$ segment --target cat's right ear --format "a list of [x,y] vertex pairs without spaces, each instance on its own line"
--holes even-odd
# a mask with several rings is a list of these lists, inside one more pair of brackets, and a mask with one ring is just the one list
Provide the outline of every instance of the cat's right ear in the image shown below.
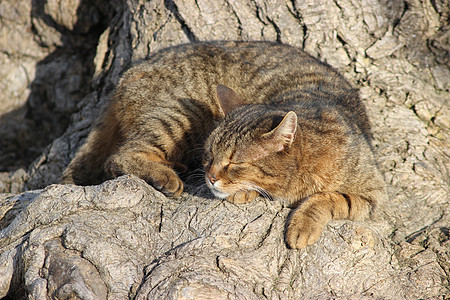
[[243,102],[241,98],[235,91],[230,88],[226,86],[222,85],[219,84],[216,89],[218,99],[220,108],[224,116],[226,115],[236,108],[242,105],[244,103]]

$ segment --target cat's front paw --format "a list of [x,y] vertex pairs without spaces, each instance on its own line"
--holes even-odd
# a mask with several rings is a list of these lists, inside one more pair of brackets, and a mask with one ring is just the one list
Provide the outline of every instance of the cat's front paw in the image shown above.
[[147,175],[142,178],[149,183],[158,190],[167,196],[179,197],[182,192],[184,187],[183,183],[179,177],[172,169],[169,168],[165,169],[165,168],[152,173]]
[[248,203],[254,200],[259,194],[258,192],[254,191],[239,191],[227,197],[227,201],[228,201],[235,204],[243,204]]
[[313,244],[317,241],[323,231],[324,225],[322,222],[314,220],[312,217],[307,216],[304,212],[300,210],[295,210],[288,222],[287,228],[285,234],[285,238],[286,242],[291,249],[301,249]]
[[142,179],[167,196],[179,197],[183,190],[184,186],[182,181],[172,168],[164,164],[158,162],[142,161],[128,159],[118,159],[114,156],[105,164],[105,171],[110,177],[114,178],[126,174],[132,174]]

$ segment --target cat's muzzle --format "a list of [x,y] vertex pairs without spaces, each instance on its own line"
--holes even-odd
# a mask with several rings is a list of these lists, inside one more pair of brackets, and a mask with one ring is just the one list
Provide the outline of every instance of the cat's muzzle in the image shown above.
[[207,185],[211,191],[214,195],[215,196],[219,198],[225,198],[229,196],[229,194],[222,191],[218,189],[219,188],[215,185],[220,185],[220,181],[218,180],[213,180],[213,181],[207,176],[205,176],[205,180]]

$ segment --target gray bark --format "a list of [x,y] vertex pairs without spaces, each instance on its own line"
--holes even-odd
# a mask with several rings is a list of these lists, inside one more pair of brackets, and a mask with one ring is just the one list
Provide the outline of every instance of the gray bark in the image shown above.
[[[450,166],[450,98],[449,25],[450,7],[448,1],[389,0],[283,1],[178,0],[78,1],[26,1],[2,0],[0,4],[0,136],[0,215],[0,297],[40,299],[161,299],[209,299],[213,298],[248,299],[349,299],[442,299],[450,296],[450,206],[449,202]],[[360,89],[372,123],[379,164],[388,185],[389,202],[380,204],[376,218],[364,222],[332,221],[316,244],[299,251],[287,249],[283,241],[284,223],[290,209],[262,198],[242,206],[211,198],[206,190],[188,186],[180,199],[167,198],[139,179],[127,175],[98,186],[83,187],[55,185],[64,168],[82,144],[123,70],[132,63],[163,47],[189,42],[218,39],[275,40],[297,46],[335,67]]]

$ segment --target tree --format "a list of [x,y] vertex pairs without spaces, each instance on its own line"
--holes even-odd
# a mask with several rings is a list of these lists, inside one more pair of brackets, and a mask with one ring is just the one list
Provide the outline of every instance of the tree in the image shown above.
[[[0,176],[1,201],[0,270],[0,296],[44,298],[117,299],[131,298],[142,299],[176,298],[181,299],[236,298],[241,299],[278,298],[282,299],[335,298],[444,298],[449,295],[450,258],[449,161],[450,96],[449,27],[449,7],[447,1],[389,1],[385,0],[289,1],[166,0],[138,1],[21,1],[5,0],[0,3],[2,82],[0,167],[5,171]],[[53,185],[84,140],[122,72],[127,66],[161,48],[182,43],[217,39],[274,40],[295,45],[335,67],[359,88],[372,122],[379,164],[388,185],[389,201],[380,205],[376,219],[364,222],[332,221],[317,244],[300,251],[288,250],[283,241],[284,223],[290,209],[262,198],[245,205],[235,205],[208,197],[207,191],[189,185],[180,200],[167,198],[139,179],[127,175],[98,186],[85,187]]]

